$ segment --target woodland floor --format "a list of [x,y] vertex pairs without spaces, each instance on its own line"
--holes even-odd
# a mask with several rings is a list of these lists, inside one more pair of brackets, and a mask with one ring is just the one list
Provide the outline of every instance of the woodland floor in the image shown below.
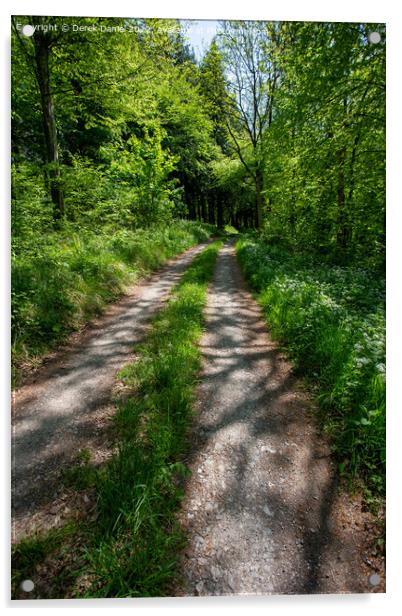
[[[192,471],[179,517],[190,542],[181,557],[182,578],[171,591],[173,595],[220,595],[385,592],[382,563],[370,561],[372,546],[372,516],[362,509],[361,499],[339,490],[327,443],[316,427],[314,405],[300,382],[293,376],[291,366],[271,340],[257,304],[247,289],[235,258],[233,246],[229,243],[222,249],[208,296],[206,330],[201,343],[203,362],[187,463]],[[138,286],[72,342],[71,347],[56,354],[15,393],[13,403],[13,542],[37,530],[49,528],[67,521],[74,507],[85,508],[85,503],[75,503],[60,482],[60,474],[83,448],[91,450],[95,464],[103,462],[111,454],[104,431],[113,413],[111,398],[117,370],[132,358],[134,346],[143,339],[150,319],[154,316],[188,264],[202,245],[185,253]],[[380,573],[381,583],[373,588],[367,580],[372,573]]]

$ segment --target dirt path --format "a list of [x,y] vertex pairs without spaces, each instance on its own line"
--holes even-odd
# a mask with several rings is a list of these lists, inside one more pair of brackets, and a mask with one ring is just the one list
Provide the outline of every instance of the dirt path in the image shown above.
[[67,352],[62,352],[48,365],[39,370],[32,381],[15,392],[13,399],[12,470],[13,541],[17,540],[34,529],[55,525],[64,512],[70,512],[71,506],[60,484],[60,470],[76,457],[79,449],[89,447],[97,453],[98,461],[104,455],[103,430],[113,410],[110,399],[116,373],[132,356],[134,345],[142,340],[146,327],[195,255],[205,248],[204,244],[189,250],[133,289],[119,302],[110,307],[104,315],[78,339]]
[[193,474],[188,481],[180,520],[188,532],[189,545],[182,557],[183,583],[174,594],[185,595],[265,594],[280,593],[344,593],[373,591],[368,582],[370,571],[363,563],[366,535],[364,527],[366,521],[358,502],[338,494],[330,460],[328,447],[315,429],[311,403],[292,374],[290,367],[270,338],[256,302],[247,291],[235,258],[233,246],[226,245],[220,255],[207,306],[207,330],[202,341],[204,363],[193,435],[191,457],[188,461]]

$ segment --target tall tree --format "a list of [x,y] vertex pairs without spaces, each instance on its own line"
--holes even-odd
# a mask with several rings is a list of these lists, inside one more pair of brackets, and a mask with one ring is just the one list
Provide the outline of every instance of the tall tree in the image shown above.
[[59,150],[56,123],[54,99],[52,89],[50,70],[50,56],[52,48],[61,35],[49,29],[45,18],[35,17],[30,21],[35,28],[31,45],[29,39],[23,40],[22,36],[17,28],[15,20],[13,22],[16,34],[29,64],[33,68],[39,90],[43,125],[44,149],[46,164],[46,176],[48,177],[51,197],[54,207],[54,220],[57,222],[65,216],[64,194],[61,182],[61,176],[59,158]]
[[222,33],[220,37],[231,98],[227,108],[228,112],[226,125],[234,148],[241,162],[254,182],[256,206],[256,226],[261,228],[263,221],[263,202],[264,180],[263,172],[262,139],[264,132],[272,124],[274,100],[278,76],[277,68],[267,52],[269,48],[269,30],[265,22],[228,21],[222,23]]
[[205,100],[205,105],[209,116],[213,123],[213,133],[215,140],[224,154],[230,154],[229,143],[229,136],[226,124],[227,118],[227,106],[230,102],[226,79],[224,73],[223,55],[218,46],[215,36],[208,50],[202,60],[200,67],[200,88]]

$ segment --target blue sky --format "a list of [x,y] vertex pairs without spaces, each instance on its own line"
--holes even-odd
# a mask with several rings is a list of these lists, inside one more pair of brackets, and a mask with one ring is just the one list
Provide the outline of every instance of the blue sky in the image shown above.
[[209,46],[219,27],[218,21],[212,20],[183,20],[183,24],[189,43],[193,47],[197,60],[200,60]]

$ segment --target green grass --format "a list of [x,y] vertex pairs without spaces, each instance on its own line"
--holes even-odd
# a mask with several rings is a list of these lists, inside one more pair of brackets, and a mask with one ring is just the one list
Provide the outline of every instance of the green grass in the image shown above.
[[[74,583],[80,571],[80,556],[78,546],[71,540],[76,539],[78,530],[73,522],[61,528],[52,529],[44,533],[38,533],[23,540],[12,548],[12,599],[32,599],[45,597],[48,598],[57,598],[68,595],[68,590]],[[35,585],[34,590],[29,593],[22,591],[21,584],[25,580],[32,580]],[[70,566],[70,558],[72,546],[75,552],[75,567]],[[52,575],[52,570],[57,567],[57,575]],[[68,558],[69,563],[66,567],[62,565]],[[40,567],[41,574],[37,574]]]
[[97,474],[97,469],[91,462],[91,452],[85,448],[78,451],[76,463],[64,471],[62,481],[65,486],[79,491],[81,490],[85,490],[92,487],[96,484]]
[[[86,450],[80,453],[78,466],[66,476],[68,485],[80,489],[92,488],[96,491],[97,515],[95,522],[81,524],[80,552],[84,555],[77,565],[79,571],[70,570],[72,579],[84,576],[87,581],[84,586],[79,582],[71,594],[76,597],[141,597],[166,595],[175,576],[179,551],[185,544],[184,535],[175,518],[183,494],[181,484],[188,471],[182,461],[188,445],[187,434],[191,423],[194,392],[200,366],[200,354],[198,344],[203,328],[207,286],[213,274],[216,258],[222,242],[214,242],[196,257],[180,281],[167,305],[155,319],[148,337],[140,349],[138,360],[124,368],[120,375],[125,384],[125,391],[117,406],[114,422],[118,451],[106,465],[97,469],[91,466],[90,457]],[[51,538],[41,537],[40,550],[17,547],[14,579],[19,581],[36,567],[52,542]],[[59,587],[55,573],[52,587]],[[21,550],[27,555],[22,562],[20,556]]]
[[324,427],[330,435],[339,463],[339,472],[346,477],[363,479],[368,499],[385,493],[385,347],[384,282],[368,270],[319,264],[306,256],[291,254],[277,247],[270,246],[256,239],[243,239],[237,243],[237,254],[246,277],[257,294],[273,336],[283,344],[298,371],[309,378],[310,383],[317,394],[321,409],[320,415]]
[[94,232],[83,230],[76,232],[53,232],[42,237],[38,243],[21,245],[15,240],[13,247],[12,268],[12,337],[13,381],[17,382],[19,366],[51,349],[73,331],[78,329],[89,319],[100,313],[106,304],[119,297],[128,284],[162,265],[167,259],[208,238],[215,229],[209,225],[185,221],[178,221],[170,226],[153,228],[146,230],[114,230]]

